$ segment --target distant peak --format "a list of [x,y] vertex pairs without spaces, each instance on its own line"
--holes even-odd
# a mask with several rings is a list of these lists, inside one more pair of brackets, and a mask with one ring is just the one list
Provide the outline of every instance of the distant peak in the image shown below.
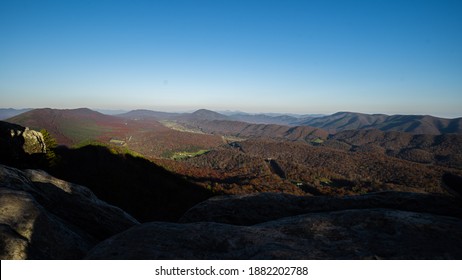
[[220,114],[216,112],[211,110],[205,109],[200,109],[196,111],[191,114],[200,114],[207,113]]
[[93,112],[97,113],[97,112],[88,108],[82,107],[83,108],[67,109],[68,111],[83,112]]
[[209,110],[205,109],[199,109],[190,115],[196,118],[211,120],[225,120],[230,119],[225,115],[221,114],[214,111]]
[[342,111],[338,112],[332,115],[359,115],[364,113],[353,112],[347,111],[346,111]]

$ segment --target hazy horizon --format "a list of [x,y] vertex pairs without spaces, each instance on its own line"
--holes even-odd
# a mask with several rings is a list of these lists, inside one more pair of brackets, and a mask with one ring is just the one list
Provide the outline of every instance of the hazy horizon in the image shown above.
[[191,111],[203,108],[215,111],[236,110],[251,113],[328,114],[342,111],[368,113],[430,115],[448,118],[462,117],[462,1],[162,1],[103,1],[0,1],[0,107],[7,108],[96,108],[104,110],[122,110],[145,109],[161,111]]
[[338,113],[354,113],[376,115],[427,115],[440,118],[454,119],[458,118],[462,118],[462,116],[448,116],[444,115],[424,114],[391,113],[377,112],[367,112],[349,111],[343,110],[332,112],[325,113],[309,112],[303,112],[297,113],[282,111],[245,111],[237,109],[228,109],[224,110],[207,108],[196,108],[186,109],[180,110],[172,108],[153,108],[149,109],[145,108],[123,109],[116,109],[110,108],[106,109],[102,108],[95,108],[87,106],[88,107],[75,107],[71,108],[66,107],[56,108],[51,107],[25,108],[11,108],[13,107],[5,108],[0,108],[8,110],[10,109],[17,110],[50,109],[63,110],[67,110],[88,109],[109,115],[115,115],[137,110],[145,110],[169,113],[192,113],[196,111],[204,109],[224,114],[238,114],[240,113],[245,114],[256,115],[260,114],[273,115],[288,115],[293,116],[316,115],[321,115],[325,116],[332,115]]

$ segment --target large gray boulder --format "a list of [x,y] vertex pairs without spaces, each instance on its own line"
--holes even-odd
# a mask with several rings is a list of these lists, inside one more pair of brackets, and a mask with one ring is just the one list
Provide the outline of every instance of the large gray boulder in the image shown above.
[[11,131],[11,135],[13,135],[13,133],[16,133],[15,137],[22,137],[24,140],[23,149],[27,154],[42,153],[46,153],[47,149],[42,133],[34,130],[32,130],[27,127],[22,131]]
[[21,171],[17,169],[0,165],[0,259],[75,259],[83,257],[90,248],[100,241],[138,224],[136,220],[123,211],[100,200],[87,188],[55,178],[42,171],[34,170]]
[[98,240],[96,240],[81,230],[73,228],[70,224],[50,213],[45,209],[28,193],[21,191],[0,187],[0,259],[72,259],[82,257],[91,247]]
[[207,222],[184,224],[162,223],[155,222],[139,225],[100,243],[89,252],[87,259],[462,259],[462,222],[458,218],[422,213],[385,209],[356,209],[348,210],[313,213],[289,217],[251,226],[240,226]]

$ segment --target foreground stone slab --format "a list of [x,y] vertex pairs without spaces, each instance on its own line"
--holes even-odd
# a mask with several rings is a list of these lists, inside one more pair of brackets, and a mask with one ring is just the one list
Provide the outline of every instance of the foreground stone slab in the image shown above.
[[88,259],[462,259],[462,222],[459,218],[422,213],[376,208],[378,209],[360,209],[312,213],[284,218],[251,226],[240,226],[208,222],[180,224],[155,222],[139,225],[104,241],[92,249],[87,256]]

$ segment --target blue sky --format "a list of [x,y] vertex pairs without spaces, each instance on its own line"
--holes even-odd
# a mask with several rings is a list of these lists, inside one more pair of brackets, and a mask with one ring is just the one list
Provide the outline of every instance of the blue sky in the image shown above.
[[373,1],[289,1],[226,1],[222,0],[208,1],[124,1],[110,0],[46,1],[0,0],[0,107],[28,107],[130,109],[141,108],[170,111],[206,108],[216,110],[239,110],[253,112],[328,113],[340,111],[397,114],[429,114],[448,117],[462,116],[462,1]]

